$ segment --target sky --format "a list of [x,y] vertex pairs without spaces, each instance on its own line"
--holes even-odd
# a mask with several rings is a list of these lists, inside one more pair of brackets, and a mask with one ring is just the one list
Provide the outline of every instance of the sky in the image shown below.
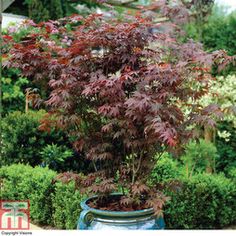
[[236,0],[215,0],[215,4],[216,3],[220,5],[224,5],[227,6],[228,5],[229,6],[229,10],[230,12],[234,10],[236,10]]

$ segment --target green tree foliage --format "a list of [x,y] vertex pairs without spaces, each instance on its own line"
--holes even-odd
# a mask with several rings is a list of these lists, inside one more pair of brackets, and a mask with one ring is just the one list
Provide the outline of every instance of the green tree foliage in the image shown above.
[[[212,13],[208,18],[206,22],[201,26],[202,35],[201,36],[201,40],[206,50],[212,51],[221,49],[225,49],[230,56],[236,54],[236,33],[235,29],[236,25],[236,12],[234,12],[229,15],[227,15],[224,9],[214,6]],[[186,29],[189,37],[193,38],[198,40],[200,36],[199,35],[198,26],[195,21],[191,23],[186,26]]]
[[60,0],[51,0],[50,3],[50,19],[54,20],[60,18],[62,18],[64,15],[62,1]]
[[211,51],[220,49],[224,49],[231,55],[232,55],[236,54],[236,34],[235,30],[236,26],[236,13],[233,13],[227,16],[226,16],[222,14],[213,14],[209,19],[209,23],[204,26],[203,31],[203,43],[207,49],[211,50]]
[[217,127],[215,131],[215,142],[219,155],[216,161],[216,167],[217,171],[225,171],[223,170],[229,168],[232,166],[236,166],[236,118],[235,114],[236,110],[235,108],[236,100],[236,75],[229,75],[224,77],[220,76],[210,83],[210,88],[211,94],[205,95],[202,99],[202,105],[207,105],[213,103],[219,104],[225,112],[224,116],[222,121],[218,122]]
[[160,159],[160,160],[157,161],[155,166],[152,172],[151,177],[151,184],[160,183],[167,180],[176,179],[180,178],[182,175],[181,171],[181,167],[177,161],[172,158],[171,157],[168,153],[164,153]]
[[233,166],[235,167],[231,167],[228,171],[228,174],[229,178],[234,179],[232,180],[236,182],[236,166]]
[[5,115],[10,112],[17,110],[23,111],[24,110],[25,100],[25,96],[24,92],[25,90],[29,85],[29,80],[25,78],[19,76],[18,71],[19,70],[11,69],[4,69],[3,71],[2,84],[2,90],[3,98],[2,96],[3,104],[3,115]]
[[31,111],[27,113],[23,113],[19,111],[16,111],[8,114],[1,122],[2,128],[2,133],[3,147],[0,162],[1,165],[9,165],[15,163],[31,164],[31,166],[42,165],[47,165],[58,172],[75,170],[84,172],[91,171],[91,166],[89,162],[84,160],[83,155],[76,152],[74,152],[69,139],[65,133],[59,129],[52,128],[46,132],[39,129],[40,121],[46,113],[45,111],[41,110],[39,111]]
[[53,20],[61,18],[65,16],[70,15],[74,13],[79,13],[78,9],[77,8],[78,4],[80,4],[86,8],[88,7],[88,11],[85,13],[87,14],[91,13],[90,8],[94,8],[92,7],[99,5],[94,1],[90,1],[82,0],[80,1],[58,0],[16,0],[15,1],[7,10],[8,12],[16,14],[28,16],[32,19],[37,23],[42,21]]
[[197,40],[201,41],[202,40],[203,28],[204,24],[206,23],[210,13],[211,13],[213,5],[214,5],[214,0],[183,0],[182,2],[189,7],[189,8],[191,12],[192,20],[194,23],[195,31],[197,32],[196,37],[197,35]]
[[217,156],[217,150],[215,146],[211,143],[200,138],[199,142],[193,141],[190,142],[186,145],[185,154],[182,158],[182,160],[184,163],[186,167],[186,176],[188,177],[192,177],[194,173],[195,172],[212,171],[215,167],[215,160]]
[[227,169],[234,168],[232,167],[236,168],[236,128],[235,123],[227,121],[226,121],[219,123],[217,128],[216,143],[217,148],[219,155],[217,159],[216,160],[216,170],[219,171],[226,171],[227,173]]
[[35,21],[35,22],[46,21],[50,19],[50,13],[48,9],[45,6],[41,0],[30,0],[28,4],[29,17]]

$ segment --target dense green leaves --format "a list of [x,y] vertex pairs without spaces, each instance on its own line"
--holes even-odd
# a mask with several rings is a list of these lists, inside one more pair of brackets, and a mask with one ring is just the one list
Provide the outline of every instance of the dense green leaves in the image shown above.
[[40,153],[47,144],[56,143],[65,145],[65,134],[61,131],[53,130],[49,133],[45,132],[39,130],[40,121],[46,113],[43,110],[34,112],[32,111],[27,113],[15,112],[11,113],[3,119],[1,123],[2,137],[2,145],[3,145],[1,157],[1,165],[9,165],[15,163],[20,163],[29,164],[33,166],[39,165],[44,161]]
[[6,200],[30,200],[30,217],[32,222],[36,224],[54,226],[58,229],[75,229],[79,214],[81,210],[80,205],[81,200],[84,198],[75,187],[74,183],[67,184],[57,183],[53,186],[54,179],[57,173],[47,168],[37,167],[33,168],[30,166],[19,164],[0,168],[0,179],[1,185],[0,198]]
[[29,83],[27,79],[25,78],[18,78],[15,82],[13,78],[8,78],[2,77],[2,88],[3,98],[2,96],[3,102],[3,115],[5,115],[10,112],[18,110],[23,111],[25,107],[25,98],[24,89],[28,84]]
[[77,224],[79,215],[81,211],[80,202],[86,197],[82,195],[78,189],[76,191],[74,182],[68,183],[70,184],[64,184],[59,182],[55,184],[55,191],[53,195],[52,196],[52,201],[53,217],[52,215],[53,225],[58,229],[69,229],[67,230],[76,229]]
[[236,204],[235,200],[236,196],[236,190],[235,183],[224,177],[219,175],[199,174],[188,180],[180,180],[178,191],[174,191],[174,192],[167,190],[169,196],[171,196],[171,201],[167,205],[165,211],[165,217],[167,228],[174,229],[212,229],[221,228],[231,224],[234,224],[236,219]]
[[42,165],[47,165],[52,169],[58,169],[58,165],[63,163],[66,159],[73,156],[73,151],[65,146],[59,146],[56,144],[49,144],[45,146],[40,153],[40,154],[42,158]]
[[236,16],[235,12],[231,13],[230,15],[226,14],[226,9],[216,6],[215,5],[211,14],[203,23],[203,24],[199,26],[195,23],[191,22],[187,27],[187,31],[190,37],[199,40],[199,33],[198,28],[201,27],[201,31],[202,33],[200,41],[204,44],[205,49],[210,51],[222,49],[226,50],[230,55],[236,55],[236,45],[235,40],[236,36],[235,31],[236,20]]
[[219,171],[226,171],[227,173],[227,169],[231,168],[236,167],[236,132],[235,121],[233,122],[228,122],[227,121],[219,123],[217,127],[218,129],[216,137],[216,145],[219,155],[216,161],[216,169]]
[[193,141],[189,142],[186,146],[185,149],[185,153],[181,158],[186,167],[186,174],[187,178],[192,176],[194,172],[205,172],[203,171],[210,172],[214,172],[215,168],[216,159],[218,158],[217,150],[213,143],[200,139],[199,142]]
[[0,198],[6,200],[30,200],[30,216],[33,222],[41,224],[52,224],[52,211],[51,194],[53,190],[52,181],[56,174],[55,172],[47,168],[37,167],[33,168],[30,166],[19,164],[9,166],[1,167],[0,170],[0,180],[2,184],[0,194]]
[[167,153],[164,153],[160,159],[160,160],[157,161],[153,170],[151,176],[150,180],[152,185],[153,184],[162,183],[163,181],[179,179],[181,177],[183,177],[182,167],[180,163],[179,163],[168,155]]

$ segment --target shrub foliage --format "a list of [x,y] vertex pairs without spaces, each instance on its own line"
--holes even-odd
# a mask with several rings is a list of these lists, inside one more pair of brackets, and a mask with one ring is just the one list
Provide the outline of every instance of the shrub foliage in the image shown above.
[[219,175],[200,174],[192,177],[191,179],[180,181],[178,190],[173,192],[166,190],[171,197],[171,200],[166,207],[165,212],[165,217],[167,225],[167,228],[174,229],[218,229],[235,223],[236,219],[236,202],[235,204],[236,190],[235,183],[224,177]]
[[0,182],[3,184],[1,185],[0,198],[3,200],[30,200],[30,216],[33,222],[40,224],[52,224],[52,209],[51,194],[53,190],[52,181],[56,176],[56,172],[53,171],[46,168],[37,167],[33,168],[33,167],[21,164],[14,164],[14,165],[2,167],[0,169]]
[[43,110],[39,111],[31,111],[27,113],[23,113],[18,111],[11,113],[2,119],[1,123],[2,139],[2,147],[1,159],[0,161],[1,165],[9,165],[15,163],[20,163],[29,164],[35,166],[41,164],[44,160],[40,153],[47,144],[56,143],[60,145],[65,144],[65,134],[59,130],[53,130],[49,133],[39,130],[40,121],[46,113]]

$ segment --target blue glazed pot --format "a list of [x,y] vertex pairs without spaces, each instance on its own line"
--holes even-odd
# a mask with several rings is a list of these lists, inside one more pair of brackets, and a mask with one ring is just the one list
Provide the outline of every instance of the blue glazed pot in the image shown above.
[[[154,216],[154,212],[152,208],[142,210],[132,211],[126,212],[128,211],[112,211],[100,210],[93,208],[89,207],[87,203],[92,199],[97,197],[93,197],[85,200],[86,201],[81,202],[81,206],[83,210],[80,215],[77,226],[77,229],[84,230],[106,230],[106,229],[110,230],[114,229],[115,230],[153,230],[164,229],[165,225],[163,217],[157,218]],[[114,195],[120,195],[119,193]]]

